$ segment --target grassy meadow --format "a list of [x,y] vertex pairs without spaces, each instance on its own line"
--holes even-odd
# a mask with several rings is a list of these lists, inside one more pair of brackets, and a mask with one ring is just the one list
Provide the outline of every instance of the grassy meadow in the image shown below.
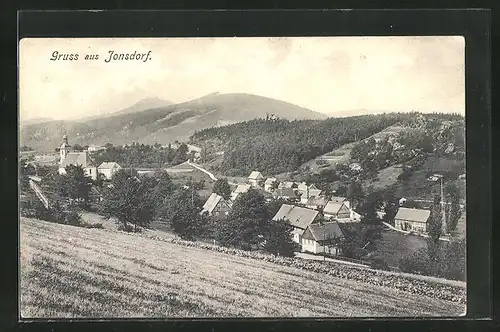
[[463,313],[463,305],[419,295],[413,295],[387,287],[376,286],[275,264],[171,243],[107,229],[89,229],[57,224],[31,219],[21,218],[20,231],[21,289],[21,318],[60,318],[85,317],[89,318],[160,317],[269,317],[326,316],[346,317],[373,316],[455,316]]

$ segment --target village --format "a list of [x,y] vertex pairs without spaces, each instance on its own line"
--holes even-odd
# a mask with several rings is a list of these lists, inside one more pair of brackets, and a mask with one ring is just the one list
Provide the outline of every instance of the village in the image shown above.
[[[246,181],[228,181],[233,189],[228,197],[224,197],[219,193],[211,192],[204,203],[200,213],[217,222],[222,222],[229,214],[237,198],[251,190],[256,190],[265,197],[266,202],[277,202],[281,204],[272,219],[274,221],[284,221],[292,226],[291,235],[293,242],[297,244],[301,253],[297,253],[298,257],[315,258],[306,254],[319,255],[325,258],[353,261],[342,252],[340,243],[346,240],[344,229],[346,225],[359,225],[363,220],[362,202],[343,196],[336,196],[335,192],[326,193],[316,187],[314,183],[287,181],[280,181],[275,177],[266,177],[260,172],[256,170],[250,173]],[[65,176],[68,166],[82,167],[86,176],[93,181],[100,179],[109,184],[117,172],[125,169],[113,160],[105,161],[97,165],[91,156],[95,152],[104,150],[107,148],[93,145],[84,150],[74,151],[65,134],[59,148],[58,173]],[[389,232],[426,238],[428,234],[428,222],[431,215],[430,210],[404,206],[407,200],[403,197],[399,197],[393,216],[388,220],[385,215],[383,203],[375,212],[381,227]],[[194,171],[201,172],[213,182],[226,179],[218,179],[212,173],[196,163],[200,157],[201,148],[191,145],[186,145],[191,158],[175,166],[165,169],[172,176],[179,174],[189,174]],[[50,202],[37,184],[43,180],[38,176],[30,176],[30,186],[42,203],[48,208]],[[156,169],[136,169],[138,176],[152,176]],[[441,240],[448,241],[444,224]],[[169,148],[179,148],[180,142],[169,144]],[[367,238],[362,246],[367,247],[373,239]],[[362,264],[368,264],[368,261],[354,260]],[[189,189],[189,183],[184,183],[184,189]],[[103,200],[98,191],[93,188],[98,194],[99,200]]]

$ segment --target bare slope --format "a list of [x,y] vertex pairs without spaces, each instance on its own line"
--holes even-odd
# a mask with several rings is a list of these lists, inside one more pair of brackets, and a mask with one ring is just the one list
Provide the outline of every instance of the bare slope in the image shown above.
[[182,141],[187,140],[194,131],[221,125],[229,124],[252,119],[265,117],[267,113],[273,113],[280,117],[288,119],[324,119],[328,116],[286,102],[254,95],[244,94],[213,94],[192,101],[171,105],[158,107],[150,101],[139,103],[119,112],[97,118],[75,121],[51,121],[43,123],[21,126],[21,143],[38,149],[50,147],[53,151],[60,143],[65,128],[70,139],[70,144],[104,144],[108,142],[115,144],[130,143],[134,141],[142,143],[151,143],[158,142],[163,144],[177,140]]
[[273,317],[294,316],[420,316],[457,315],[461,313],[463,306],[418,295],[414,295],[388,288],[375,286],[265,262],[149,239],[139,236],[104,230],[78,228],[22,218],[21,224],[21,317],[188,317],[269,316]]

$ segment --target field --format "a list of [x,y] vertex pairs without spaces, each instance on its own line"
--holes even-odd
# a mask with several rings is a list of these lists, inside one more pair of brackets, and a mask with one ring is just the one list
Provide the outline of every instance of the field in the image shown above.
[[384,230],[382,233],[382,237],[380,241],[377,241],[377,247],[376,254],[382,258],[391,266],[399,266],[399,260],[405,255],[410,254],[422,248],[426,247],[426,239],[422,237],[414,235],[407,235],[391,230]]
[[105,229],[88,229],[49,223],[37,220],[21,218],[21,314],[23,318],[90,317],[230,317],[242,316],[257,317],[335,316],[339,317],[370,316],[455,316],[463,313],[463,305],[419,295],[414,295],[388,287],[376,286],[271,263],[171,243]]

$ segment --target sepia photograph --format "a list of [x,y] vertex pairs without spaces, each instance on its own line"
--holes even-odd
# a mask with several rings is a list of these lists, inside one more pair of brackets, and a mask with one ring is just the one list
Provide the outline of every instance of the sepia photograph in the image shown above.
[[460,317],[467,312],[466,213],[465,39],[461,36],[348,36],[342,37],[22,38],[18,48],[19,100],[19,307],[21,319],[43,319],[313,317],[353,318],[392,317]]

